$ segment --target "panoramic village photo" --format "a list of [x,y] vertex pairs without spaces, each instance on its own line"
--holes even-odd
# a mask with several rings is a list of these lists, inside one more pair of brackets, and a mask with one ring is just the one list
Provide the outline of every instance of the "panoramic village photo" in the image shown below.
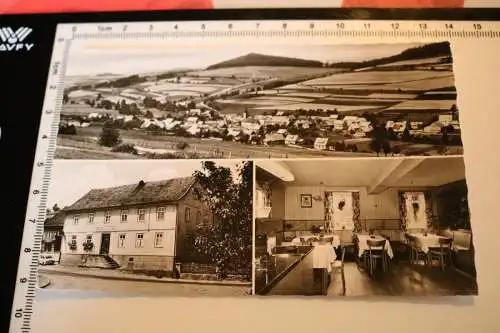
[[463,156],[451,157],[426,157],[301,160],[256,160],[255,223],[254,291],[258,295],[290,295],[339,297],[346,296],[445,296],[478,294],[473,239]]
[[157,161],[57,161],[54,166],[40,259],[39,280],[47,292],[61,289],[150,296],[235,296],[250,295],[252,291],[252,236],[253,164],[249,161],[201,161],[197,160]]
[[158,41],[126,42],[108,39],[104,45],[88,40],[73,41],[69,51],[61,116],[55,158],[60,159],[189,159],[278,158],[425,156],[459,155],[463,153],[451,49],[448,42],[425,44],[360,44],[338,45],[257,45],[167,46]]

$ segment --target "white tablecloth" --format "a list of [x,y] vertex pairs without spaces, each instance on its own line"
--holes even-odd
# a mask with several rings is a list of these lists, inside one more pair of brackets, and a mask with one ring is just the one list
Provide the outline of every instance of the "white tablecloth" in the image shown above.
[[[309,235],[305,235],[307,236],[302,236],[294,238],[291,242],[291,245],[300,245],[302,244],[300,238],[302,238],[306,240],[307,241],[311,238],[318,238],[319,240],[319,236]],[[335,248],[339,247],[341,245],[340,243],[340,239],[338,235],[326,235],[323,237],[328,238],[333,237],[332,246]]]
[[332,245],[328,244],[314,245],[312,256],[313,254],[313,268],[327,268],[329,273],[332,271],[332,264],[336,259],[336,254],[334,249]]
[[446,238],[441,236],[433,234],[428,234],[427,236],[423,234],[411,234],[411,236],[415,237],[416,244],[415,245],[418,249],[425,253],[428,253],[430,247],[439,247],[439,239]]
[[[359,241],[358,243],[359,251],[359,256],[361,257],[365,251],[368,251],[368,246],[367,241],[368,239],[379,240],[384,240],[386,241],[385,246],[385,250],[390,258],[393,258],[394,254],[391,246],[389,241],[384,238],[384,237],[377,235],[372,236],[368,235],[356,234],[357,237]],[[378,249],[374,247],[373,247],[372,249]]]

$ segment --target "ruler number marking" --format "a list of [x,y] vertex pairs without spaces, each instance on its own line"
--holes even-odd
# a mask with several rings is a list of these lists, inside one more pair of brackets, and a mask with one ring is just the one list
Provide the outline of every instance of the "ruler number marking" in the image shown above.
[[396,22],[391,24],[392,29],[397,30],[398,30],[400,26],[399,23]]
[[482,30],[482,25],[478,23],[474,23],[473,26],[474,30]]
[[343,29],[345,28],[345,24],[342,22],[336,24],[337,29]]
[[18,319],[23,317],[23,309],[16,309],[14,315],[15,318],[19,318]]

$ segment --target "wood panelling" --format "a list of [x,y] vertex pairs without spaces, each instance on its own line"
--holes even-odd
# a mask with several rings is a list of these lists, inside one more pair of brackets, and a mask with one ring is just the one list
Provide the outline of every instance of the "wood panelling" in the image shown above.
[[285,217],[285,205],[286,201],[285,194],[285,188],[283,185],[279,184],[274,184],[271,188],[271,207],[272,205],[271,214],[271,218],[276,219],[281,219]]
[[302,208],[300,205],[300,194],[312,194],[313,197],[319,197],[324,198],[324,191],[360,191],[360,219],[399,219],[400,217],[398,202],[398,191],[395,189],[389,189],[379,194],[373,195],[368,195],[365,188],[351,188],[317,187],[287,187],[285,193],[285,216],[286,220],[323,220],[325,216],[324,201],[317,201],[313,199],[313,204],[311,208]]

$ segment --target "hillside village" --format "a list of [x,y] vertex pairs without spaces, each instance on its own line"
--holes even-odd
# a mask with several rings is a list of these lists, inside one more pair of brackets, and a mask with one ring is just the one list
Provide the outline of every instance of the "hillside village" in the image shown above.
[[161,146],[148,144],[146,139],[132,140],[139,132],[152,138],[190,138],[190,142],[235,142],[235,151],[244,145],[286,147],[291,154],[300,149],[314,151],[413,155],[447,153],[447,147],[461,147],[460,129],[449,46],[438,43],[407,51],[405,56],[398,56],[364,62],[339,64],[319,63],[298,59],[251,54],[212,66],[202,71],[174,71],[152,75],[135,75],[72,85],[65,93],[59,134],[66,139],[89,132],[87,139],[97,140],[97,133],[85,129],[109,126],[118,129],[124,138],[123,142],[133,146],[133,154],[166,152]]

